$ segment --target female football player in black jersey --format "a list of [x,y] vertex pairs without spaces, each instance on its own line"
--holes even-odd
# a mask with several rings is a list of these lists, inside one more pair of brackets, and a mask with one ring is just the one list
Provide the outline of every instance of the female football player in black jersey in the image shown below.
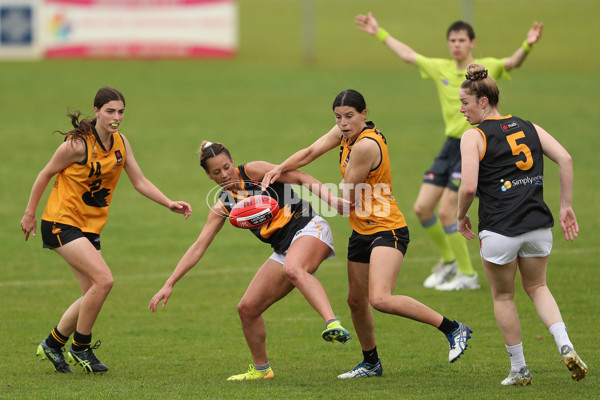
[[[323,340],[345,342],[351,338],[335,316],[323,286],[313,275],[323,261],[335,256],[332,234],[328,222],[316,213],[308,202],[300,198],[292,189],[290,184],[304,185],[337,210],[342,210],[345,204],[349,207],[349,203],[335,196],[323,185],[311,176],[299,171],[290,171],[269,187],[266,193],[278,201],[279,211],[267,224],[251,230],[260,240],[270,244],[274,251],[273,255],[261,266],[238,304],[238,310],[244,334],[252,356],[253,362],[246,373],[230,376],[227,380],[243,380],[272,379],[274,374],[267,357],[265,341],[266,337],[266,327],[262,314],[273,304],[284,297],[297,287],[309,303],[325,321],[326,328],[322,334]],[[164,307],[172,293],[174,284],[200,261],[205,252],[225,223],[233,206],[248,196],[264,193],[260,184],[266,172],[272,169],[273,165],[263,161],[256,161],[236,166],[228,149],[221,144],[204,141],[200,151],[200,162],[208,177],[222,187],[218,198],[208,215],[207,220],[197,240],[192,244],[162,288],[152,298],[149,307],[155,313],[159,302]]]
[[459,192],[458,229],[468,239],[475,238],[467,212],[476,194],[479,194],[479,236],[484,270],[491,287],[496,321],[504,339],[511,363],[510,375],[500,383],[504,385],[531,385],[532,378],[524,358],[520,323],[514,300],[514,279],[518,268],[525,291],[534,303],[539,317],[555,339],[558,349],[574,380],[581,380],[587,375],[587,366],[576,353],[567,333],[559,308],[546,283],[547,262],[552,246],[553,216],[543,200],[543,155],[558,164],[560,181],[560,207],[559,220],[566,240],[572,240],[578,235],[578,224],[571,205],[573,178],[572,159],[568,152],[551,135],[538,125],[511,115],[502,115],[498,109],[499,95],[498,87],[482,65],[472,64],[468,67],[466,79],[460,89],[461,111],[471,125],[477,126],[466,131],[461,138],[462,180]]

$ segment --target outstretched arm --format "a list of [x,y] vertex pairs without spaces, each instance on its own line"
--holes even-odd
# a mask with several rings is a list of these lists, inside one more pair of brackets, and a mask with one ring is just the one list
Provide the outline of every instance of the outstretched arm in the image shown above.
[[295,170],[308,164],[326,152],[338,146],[340,142],[342,134],[336,124],[331,130],[317,140],[310,146],[295,153],[279,165],[274,167],[264,175],[262,182],[263,189],[265,189],[272,183],[278,180],[278,179],[283,172]]
[[542,35],[543,29],[543,23],[535,21],[532,26],[528,33],[526,38],[523,43],[510,57],[506,58],[505,63],[505,69],[508,71],[521,65],[529,53],[532,49],[533,45],[539,41]]
[[[278,178],[277,181],[284,183],[301,185],[308,188],[311,192],[318,196],[330,206],[336,209],[339,214],[344,215],[348,214],[353,205],[350,202],[336,196],[332,193],[328,187],[310,175],[297,170],[283,172]],[[251,177],[259,180],[263,178],[268,172],[273,170],[275,166],[267,162],[261,161],[257,161],[246,164],[246,173]]]
[[172,293],[174,285],[191,269],[198,263],[213,240],[223,226],[225,221],[225,216],[221,208],[220,203],[212,207],[207,218],[207,221],[198,238],[189,248],[179,262],[171,275],[167,280],[164,285],[152,298],[149,305],[149,309],[156,313],[158,304],[162,302],[162,307],[165,307]]
[[579,228],[575,214],[572,208],[573,174],[573,165],[571,156],[558,141],[542,128],[534,124],[536,129],[545,155],[558,164],[559,170],[560,192],[560,207],[559,218],[564,235],[566,240],[574,240],[578,235]]
[[417,53],[410,47],[404,43],[393,37],[384,29],[380,28],[376,20],[373,16],[371,12],[366,15],[360,14],[354,19],[358,30],[374,36],[387,45],[390,50],[406,63],[416,66],[416,57]]
[[181,201],[172,201],[165,195],[150,181],[145,177],[136,161],[129,143],[123,134],[122,136],[126,147],[126,159],[124,168],[135,189],[144,196],[168,208],[172,211],[184,215],[186,219],[192,214],[192,208],[188,203]]

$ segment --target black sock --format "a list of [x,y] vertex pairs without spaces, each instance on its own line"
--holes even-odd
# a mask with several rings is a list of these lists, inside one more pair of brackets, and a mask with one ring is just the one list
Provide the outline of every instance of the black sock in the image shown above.
[[80,333],[76,331],[74,333],[72,345],[73,350],[77,351],[81,351],[85,349],[90,347],[91,345],[92,334],[86,335]]
[[379,359],[377,351],[377,347],[375,346],[372,350],[366,351],[361,351],[363,352],[364,362],[374,365],[377,364],[377,363]]
[[444,316],[441,325],[437,328],[446,335],[450,334],[454,329],[458,328],[458,323],[455,321],[451,321],[445,317]]
[[62,335],[58,330],[56,326],[51,332],[46,340],[46,344],[50,347],[52,348],[59,349],[63,347],[70,337]]

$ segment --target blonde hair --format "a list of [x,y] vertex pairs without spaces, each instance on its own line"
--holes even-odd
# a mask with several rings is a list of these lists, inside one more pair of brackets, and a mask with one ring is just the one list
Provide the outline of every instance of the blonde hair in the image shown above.
[[483,65],[477,64],[469,64],[467,68],[466,80],[461,85],[461,89],[465,89],[469,94],[474,95],[478,98],[485,97],[487,98],[490,105],[496,107],[499,102],[499,89],[495,81],[492,77],[488,76],[488,72]]

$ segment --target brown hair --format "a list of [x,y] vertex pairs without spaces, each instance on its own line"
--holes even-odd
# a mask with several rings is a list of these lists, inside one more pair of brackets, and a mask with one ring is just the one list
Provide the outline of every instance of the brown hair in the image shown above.
[[475,33],[473,27],[468,23],[464,21],[457,21],[450,25],[450,26],[447,31],[447,39],[448,39],[451,32],[457,32],[462,30],[466,31],[471,41],[476,38],[475,37]]
[[[74,129],[67,132],[55,131],[65,135],[71,135],[73,139],[82,140],[86,137],[92,135],[92,127],[96,124],[96,119],[85,118],[80,121],[81,112],[77,109],[72,112],[68,111],[67,115],[71,120]],[[93,104],[95,108],[100,109],[107,103],[114,100],[122,101],[125,106],[125,101],[124,97],[120,91],[111,87],[104,87],[99,89],[95,96]]]
[[461,89],[465,89],[469,94],[474,95],[478,98],[485,97],[487,98],[490,105],[496,107],[499,102],[499,89],[495,81],[492,77],[488,76],[488,72],[483,65],[477,64],[469,64],[467,68],[466,80],[461,85]]
[[208,172],[208,168],[207,163],[208,159],[212,158],[224,152],[231,160],[231,156],[229,150],[223,145],[219,143],[215,143],[207,141],[203,141],[198,152],[200,156],[200,164],[205,171]]

